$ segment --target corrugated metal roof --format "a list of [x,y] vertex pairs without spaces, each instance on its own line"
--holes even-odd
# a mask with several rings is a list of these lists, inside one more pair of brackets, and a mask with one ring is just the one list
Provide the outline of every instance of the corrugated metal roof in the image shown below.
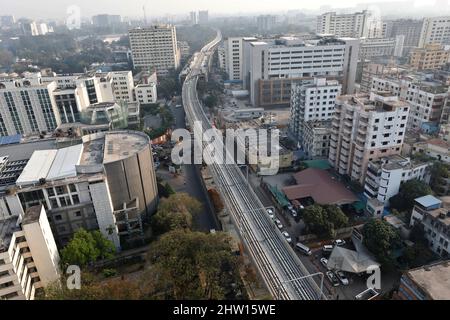
[[443,202],[442,201],[435,197],[431,195],[427,195],[419,198],[416,198],[415,201],[424,207],[427,207],[439,205]]
[[77,145],[64,148],[58,150],[55,158],[49,171],[47,176],[47,180],[58,179],[76,176],[76,167],[80,162],[83,147],[82,143]]
[[57,150],[40,150],[34,152],[27,164],[22,173],[17,180],[17,185],[22,185],[38,183],[40,178],[46,178],[54,160],[57,154]]

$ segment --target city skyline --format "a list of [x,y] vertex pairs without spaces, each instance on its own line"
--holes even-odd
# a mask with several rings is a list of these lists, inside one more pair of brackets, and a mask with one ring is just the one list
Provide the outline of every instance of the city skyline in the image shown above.
[[424,10],[436,14],[443,14],[450,9],[448,0],[427,1],[423,0],[397,0],[393,1],[381,0],[377,1],[369,0],[347,0],[334,3],[324,0],[319,0],[312,3],[289,0],[280,0],[275,3],[269,0],[256,1],[252,0],[244,2],[233,0],[223,3],[217,1],[213,2],[205,0],[192,0],[182,4],[177,0],[168,0],[156,6],[148,0],[131,0],[131,4],[124,8],[122,2],[117,0],[108,1],[104,0],[95,1],[79,0],[64,0],[46,5],[41,3],[37,7],[36,2],[29,0],[25,0],[18,2],[8,2],[2,4],[3,14],[15,15],[17,19],[23,17],[46,19],[62,18],[67,15],[67,10],[72,6],[79,6],[83,19],[99,14],[118,14],[129,17],[143,17],[143,6],[148,17],[171,15],[188,15],[191,10],[209,10],[211,15],[236,14],[249,14],[278,13],[303,10],[308,13],[315,13],[330,10],[357,10],[367,7],[375,9],[379,4],[383,4],[379,10],[384,10],[387,5],[391,14],[399,14],[404,8],[417,14],[423,14]]

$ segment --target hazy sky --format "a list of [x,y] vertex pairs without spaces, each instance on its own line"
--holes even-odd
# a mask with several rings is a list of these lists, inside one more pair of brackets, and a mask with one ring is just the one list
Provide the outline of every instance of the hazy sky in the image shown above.
[[[101,13],[121,14],[123,16],[143,16],[142,6],[145,5],[148,16],[158,16],[166,14],[187,14],[191,10],[207,9],[211,14],[230,13],[234,14],[239,13],[282,11],[294,9],[319,9],[321,6],[328,5],[335,7],[352,7],[358,4],[378,2],[390,2],[388,3],[399,2],[405,4],[405,0],[310,0],[197,0],[0,0],[0,14],[12,14],[17,17],[44,18],[58,18],[63,19],[66,15],[67,8],[73,5],[79,6],[83,17],[87,17]],[[413,6],[431,6],[436,5],[436,1],[443,2],[448,2],[448,0],[409,0]]]

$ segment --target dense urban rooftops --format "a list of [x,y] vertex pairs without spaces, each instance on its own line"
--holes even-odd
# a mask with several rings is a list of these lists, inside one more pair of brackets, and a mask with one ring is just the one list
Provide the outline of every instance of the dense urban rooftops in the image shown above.
[[418,286],[428,295],[435,300],[444,300],[450,298],[450,268],[449,261],[444,261],[435,264],[421,267],[411,270],[407,271],[406,275]]

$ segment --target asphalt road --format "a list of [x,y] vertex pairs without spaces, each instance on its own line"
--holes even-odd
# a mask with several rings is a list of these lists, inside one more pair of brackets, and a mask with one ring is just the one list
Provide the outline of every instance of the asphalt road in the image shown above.
[[[215,217],[215,213],[211,210],[208,196],[205,192],[199,172],[195,165],[183,165],[182,174],[185,179],[186,185],[186,192],[191,196],[202,202],[202,211],[194,217],[195,228],[200,231],[208,232],[212,229],[220,230],[219,226]],[[175,118],[175,122],[176,128],[185,128],[185,114],[183,108],[176,108],[172,105],[171,110]]]

